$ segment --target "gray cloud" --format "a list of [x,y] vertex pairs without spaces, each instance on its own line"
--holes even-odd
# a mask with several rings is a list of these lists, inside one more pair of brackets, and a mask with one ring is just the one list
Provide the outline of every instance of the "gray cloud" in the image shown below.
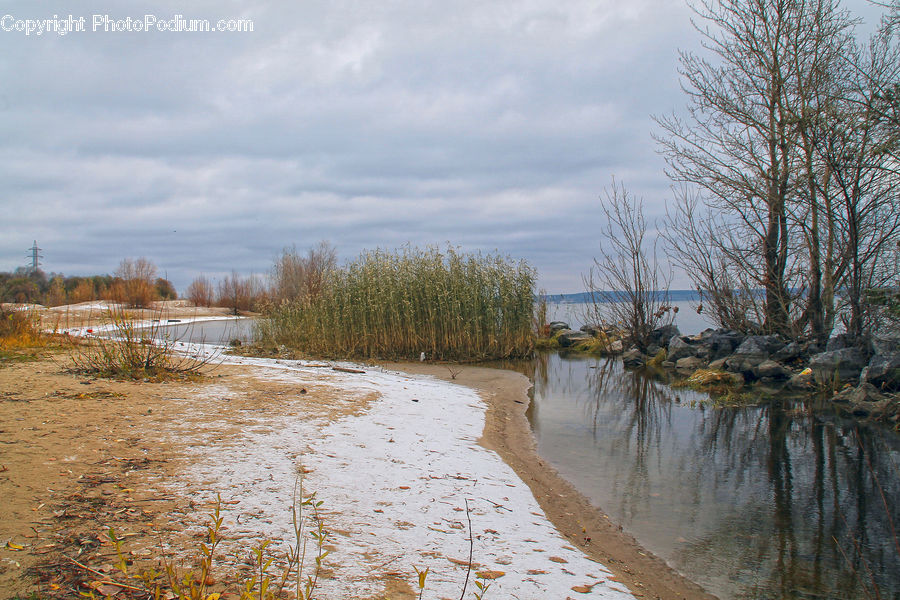
[[133,2],[92,2],[74,9],[70,3],[6,2],[0,12],[22,18],[101,14],[119,17],[144,15],[254,19],[253,33],[77,33],[27,38],[18,32],[0,32],[0,205],[3,215],[0,269],[16,268],[34,238],[44,249],[46,269],[71,274],[110,272],[124,256],[148,256],[182,289],[199,273],[264,272],[281,247],[331,240],[346,259],[366,248],[450,243],[468,249],[494,250],[527,259],[540,270],[542,286],[554,291],[577,291],[599,245],[597,199],[613,173],[646,201],[650,215],[662,215],[668,186],[652,141],[650,113],[667,113],[684,103],[678,87],[676,49],[697,44],[681,0],[642,0],[626,3],[590,0],[464,1],[451,3],[331,1],[259,2],[163,2],[136,8]]

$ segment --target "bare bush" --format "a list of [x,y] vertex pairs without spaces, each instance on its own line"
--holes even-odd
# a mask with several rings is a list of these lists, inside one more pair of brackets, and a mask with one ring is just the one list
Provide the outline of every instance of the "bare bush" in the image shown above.
[[193,305],[199,307],[208,307],[213,305],[215,298],[215,294],[213,286],[209,278],[202,274],[194,279],[187,289],[186,295]]
[[623,185],[617,185],[614,179],[601,201],[601,209],[608,220],[600,236],[607,247],[601,247],[601,256],[597,258],[585,282],[592,299],[590,309],[597,324],[609,324],[622,328],[634,344],[646,351],[651,332],[659,326],[672,321],[668,297],[669,278],[661,274],[656,255],[656,242],[646,243],[647,226],[642,209],[642,200],[632,197]]
[[229,308],[234,315],[238,315],[242,311],[250,311],[255,309],[264,296],[264,288],[258,277],[254,275],[244,277],[233,270],[231,274],[227,276],[218,284],[216,305]]
[[155,283],[157,271],[156,266],[146,258],[142,257],[137,259],[124,258],[114,273],[116,280],[108,291],[109,299],[135,307],[144,308],[149,307],[151,303],[157,299]]
[[314,247],[308,249],[305,256],[299,254],[295,246],[284,249],[281,256],[277,258],[272,271],[273,281],[273,299],[278,302],[285,301],[290,301],[317,297],[325,287],[328,275],[336,266],[336,252],[333,246],[327,241],[322,241]]

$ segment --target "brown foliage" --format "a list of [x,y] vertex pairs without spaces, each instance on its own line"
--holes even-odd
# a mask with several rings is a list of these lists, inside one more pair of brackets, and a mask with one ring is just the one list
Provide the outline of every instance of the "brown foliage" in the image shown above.
[[135,259],[125,258],[114,273],[118,280],[111,286],[108,298],[114,301],[132,306],[145,308],[158,298],[155,282],[157,270],[156,266],[146,258]]
[[195,306],[201,307],[208,307],[212,305],[214,301],[214,290],[209,278],[201,274],[189,285],[186,293],[187,297]]

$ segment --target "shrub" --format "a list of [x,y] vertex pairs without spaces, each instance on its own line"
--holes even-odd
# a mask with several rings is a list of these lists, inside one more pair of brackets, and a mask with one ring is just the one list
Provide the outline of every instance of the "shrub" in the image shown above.
[[198,307],[208,307],[212,305],[214,301],[214,293],[212,284],[207,276],[201,275],[194,279],[188,288],[186,294],[191,303]]
[[13,310],[0,307],[0,350],[8,350],[44,345],[44,337],[41,332],[39,318],[29,311]]
[[110,287],[107,294],[107,299],[119,303],[127,304],[133,307],[147,307],[157,299],[156,281],[155,283],[157,269],[155,265],[144,257],[136,259],[124,258],[115,272],[116,280]]
[[211,359],[186,356],[175,351],[175,342],[159,336],[159,322],[145,326],[120,307],[109,311],[108,317],[113,327],[109,336],[97,336],[91,343],[78,346],[73,358],[75,370],[103,377],[162,380],[177,377],[196,375]]
[[331,270],[320,294],[282,302],[268,309],[258,331],[261,342],[287,346],[310,354],[362,358],[417,359],[423,351],[431,360],[463,360],[526,356],[533,348],[534,270],[523,261],[517,262],[499,255],[461,253],[449,246],[444,252],[432,247],[425,250],[407,247],[393,252],[381,250],[366,252],[344,268]]

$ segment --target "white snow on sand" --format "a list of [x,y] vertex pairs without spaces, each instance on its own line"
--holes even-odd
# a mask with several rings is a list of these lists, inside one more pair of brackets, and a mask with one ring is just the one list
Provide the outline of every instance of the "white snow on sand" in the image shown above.
[[[497,454],[477,445],[484,426],[486,406],[474,390],[429,378],[368,369],[365,374],[341,373],[288,361],[228,357],[225,362],[259,366],[255,374],[304,386],[326,382],[360,399],[375,392],[381,396],[367,411],[328,423],[288,415],[291,398],[273,398],[273,405],[248,413],[240,435],[226,437],[216,433],[221,423],[191,424],[191,418],[181,426],[193,435],[196,452],[204,458],[188,475],[211,494],[220,491],[237,505],[228,511],[240,513],[240,524],[232,523],[230,531],[280,540],[291,539],[290,506],[298,465],[308,471],[302,484],[322,501],[335,552],[326,559],[335,576],[320,583],[322,596],[331,598],[373,596],[384,589],[375,579],[383,573],[409,573],[408,581],[415,587],[415,567],[430,569],[426,589],[427,598],[458,598],[465,575],[469,548],[466,506],[468,502],[475,540],[474,559],[478,571],[499,571],[505,574],[492,582],[487,598],[633,598],[623,585],[610,579],[610,571],[572,546],[552,526],[528,488]],[[224,389],[208,388],[207,398],[191,398],[192,410],[212,416],[226,399]],[[588,594],[573,591],[574,586],[593,586]]]

